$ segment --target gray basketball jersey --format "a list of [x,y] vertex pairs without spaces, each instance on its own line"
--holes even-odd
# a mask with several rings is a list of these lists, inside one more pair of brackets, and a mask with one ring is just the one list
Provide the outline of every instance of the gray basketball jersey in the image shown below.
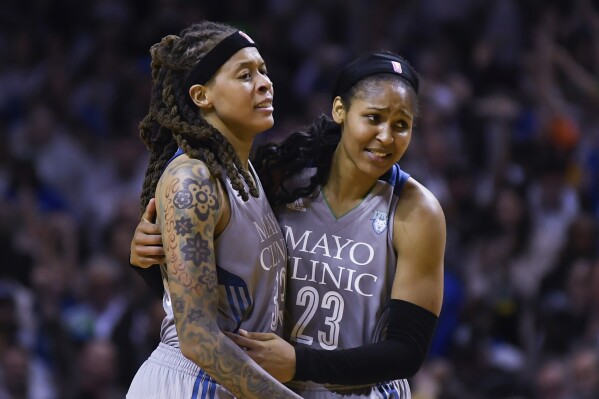
[[[251,163],[250,168],[259,189],[259,197],[244,202],[232,187],[229,178],[223,183],[229,198],[231,213],[228,225],[215,241],[215,254],[218,284],[218,309],[217,322],[221,330],[235,332],[241,327],[250,331],[271,332],[281,335],[282,330],[285,290],[287,253],[283,236]],[[161,327],[161,341],[158,347],[139,369],[128,391],[127,399],[150,398],[234,399],[233,395],[199,367],[181,354],[166,277],[165,265],[161,269],[165,291],[162,304],[166,314]],[[180,148],[170,161],[183,153]]]
[[[377,342],[383,339],[387,322],[387,307],[390,297],[396,266],[397,256],[392,245],[393,220],[400,192],[409,176],[396,165],[391,171],[378,181],[363,201],[355,208],[339,218],[334,217],[321,191],[315,198],[303,198],[276,210],[278,219],[286,239],[289,254],[285,337],[295,345],[305,345],[322,350],[347,349]],[[336,397],[336,392],[354,391],[355,397],[409,397],[409,388],[406,380],[388,384],[355,388],[294,382],[290,385],[305,397]]]
[[[215,248],[218,282],[218,324],[222,331],[237,332],[240,327],[249,331],[282,333],[283,313],[284,307],[287,251],[284,238],[258,178],[254,177],[259,189],[259,197],[255,198],[251,196],[247,202],[243,202],[228,178],[225,185],[229,198],[231,209],[230,221],[224,230],[215,240]],[[166,280],[164,280],[165,292],[163,299],[163,306],[167,315],[163,321],[161,332],[161,342],[172,346],[179,347],[178,339]],[[251,172],[256,175],[250,163]]]

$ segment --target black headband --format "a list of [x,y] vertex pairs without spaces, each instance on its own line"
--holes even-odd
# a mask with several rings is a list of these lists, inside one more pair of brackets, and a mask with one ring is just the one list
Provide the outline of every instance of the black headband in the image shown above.
[[215,74],[217,70],[237,52],[246,47],[258,47],[248,35],[241,31],[237,31],[223,39],[196,64],[187,77],[187,87],[197,84],[205,84]]
[[372,52],[363,55],[357,58],[342,69],[338,75],[332,93],[332,99],[343,93],[359,81],[369,76],[381,73],[388,73],[397,75],[404,79],[415,91],[418,95],[419,83],[419,79],[416,73],[406,60],[399,56],[388,52]]

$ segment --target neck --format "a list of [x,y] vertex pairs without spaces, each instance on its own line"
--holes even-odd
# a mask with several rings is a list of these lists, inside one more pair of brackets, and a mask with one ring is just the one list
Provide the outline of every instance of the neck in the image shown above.
[[249,155],[252,147],[254,136],[248,137],[240,134],[236,134],[218,119],[207,116],[205,119],[210,124],[222,134],[229,142],[232,146],[244,169],[249,170]]
[[329,203],[332,204],[339,204],[360,201],[366,196],[376,182],[376,179],[359,172],[353,163],[346,158],[341,157],[339,148],[338,146],[333,155],[331,170],[327,182],[323,189]]
[[253,138],[248,140],[249,139],[242,140],[237,136],[223,133],[223,134],[233,147],[244,169],[249,170],[249,156],[252,146],[253,142]]

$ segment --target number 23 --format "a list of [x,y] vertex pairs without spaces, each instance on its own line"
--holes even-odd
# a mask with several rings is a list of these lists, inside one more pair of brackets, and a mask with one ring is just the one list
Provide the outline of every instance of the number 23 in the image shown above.
[[[318,331],[318,342],[323,349],[332,350],[337,348],[340,329],[339,323],[343,317],[344,307],[344,301],[341,295],[335,291],[328,291],[323,295],[320,307],[324,309],[332,309],[331,316],[326,316],[324,322],[329,328],[328,332],[322,331]],[[290,339],[307,345],[311,345],[313,341],[313,337],[302,334],[307,325],[312,319],[317,311],[319,300],[320,300],[318,291],[312,287],[304,287],[297,293],[297,305],[307,307],[292,330]]]

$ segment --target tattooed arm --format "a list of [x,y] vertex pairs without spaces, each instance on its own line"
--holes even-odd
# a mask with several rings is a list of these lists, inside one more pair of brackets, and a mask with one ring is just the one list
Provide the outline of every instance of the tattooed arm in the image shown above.
[[160,180],[156,192],[158,220],[162,233],[167,265],[168,287],[182,353],[199,366],[238,398],[300,398],[277,381],[256,364],[244,351],[238,347],[221,332],[217,324],[218,302],[217,279],[214,240],[216,227],[221,220],[228,220],[230,210],[225,192],[210,174],[202,162],[190,159],[186,156],[181,156],[169,165]]

